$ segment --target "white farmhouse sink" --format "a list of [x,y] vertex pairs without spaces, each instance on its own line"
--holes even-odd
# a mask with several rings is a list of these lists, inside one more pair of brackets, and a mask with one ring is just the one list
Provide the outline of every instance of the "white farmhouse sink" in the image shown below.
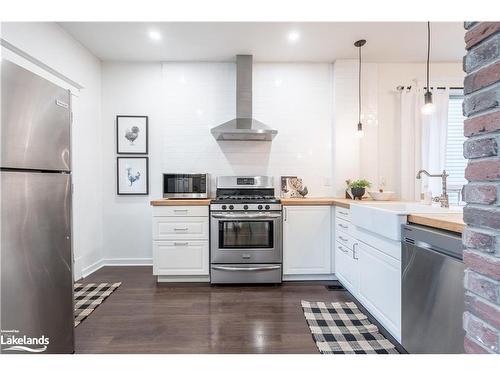
[[407,216],[411,214],[440,213],[450,213],[460,211],[463,207],[443,208],[437,206],[421,204],[417,202],[373,202],[368,203],[364,202],[359,204],[354,203],[350,205],[351,223],[356,226],[394,240],[400,241],[401,237],[401,224],[407,223]]

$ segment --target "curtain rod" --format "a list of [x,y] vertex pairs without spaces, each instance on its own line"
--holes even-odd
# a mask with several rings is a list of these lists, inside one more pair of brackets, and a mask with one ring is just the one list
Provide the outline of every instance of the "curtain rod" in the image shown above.
[[[405,86],[401,85],[396,87],[397,90],[400,91],[406,88],[408,90],[412,88],[412,86]],[[463,87],[449,87],[449,89],[454,90],[462,90],[465,88]],[[431,89],[445,89],[447,88],[443,86],[440,86],[436,87],[431,87]],[[426,87],[423,87],[423,89],[426,89]]]

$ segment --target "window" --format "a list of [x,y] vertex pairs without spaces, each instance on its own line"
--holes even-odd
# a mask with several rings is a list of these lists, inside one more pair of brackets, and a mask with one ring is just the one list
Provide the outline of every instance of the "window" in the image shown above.
[[448,118],[448,129],[446,151],[446,158],[445,169],[449,175],[448,180],[448,191],[450,204],[456,204],[460,202],[462,186],[467,183],[464,174],[467,162],[463,155],[463,144],[466,138],[464,136],[464,119],[462,109],[463,95],[450,95],[449,101]]

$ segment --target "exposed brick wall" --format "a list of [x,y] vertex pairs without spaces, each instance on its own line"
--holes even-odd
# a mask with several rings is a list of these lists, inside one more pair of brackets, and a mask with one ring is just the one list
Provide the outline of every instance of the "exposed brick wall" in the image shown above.
[[464,261],[466,268],[464,283],[466,292],[465,299],[464,327],[466,334],[464,346],[467,353],[500,353],[500,156],[499,152],[500,138],[500,22],[465,22],[466,33],[465,38],[467,52],[463,62],[466,77],[464,83],[465,100],[463,106],[464,116],[468,117],[464,124],[464,135],[469,138],[464,144],[464,155],[469,161],[464,175],[469,182],[463,189],[464,199],[468,204],[464,209],[464,220],[467,225],[463,235],[464,253]]

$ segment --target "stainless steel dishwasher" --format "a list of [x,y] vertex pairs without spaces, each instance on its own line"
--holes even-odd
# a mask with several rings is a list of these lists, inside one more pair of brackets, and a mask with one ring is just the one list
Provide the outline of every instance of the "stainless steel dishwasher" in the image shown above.
[[464,353],[464,347],[463,342],[465,333],[462,324],[462,318],[464,310],[464,266],[462,258],[462,247],[461,236],[450,232],[433,229],[416,225],[402,225],[402,345],[410,353]]

